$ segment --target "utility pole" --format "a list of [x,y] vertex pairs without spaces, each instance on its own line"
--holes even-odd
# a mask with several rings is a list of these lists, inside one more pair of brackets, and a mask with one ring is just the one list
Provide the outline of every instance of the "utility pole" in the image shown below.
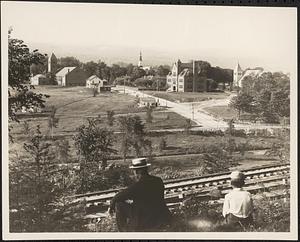
[[124,95],[125,93],[125,81],[126,79],[124,77],[124,86],[123,84],[124,88]]
[[192,120],[194,120],[194,103],[192,103]]
[[193,92],[195,92],[195,62],[193,59],[192,63],[193,69],[193,81],[192,79],[193,83]]

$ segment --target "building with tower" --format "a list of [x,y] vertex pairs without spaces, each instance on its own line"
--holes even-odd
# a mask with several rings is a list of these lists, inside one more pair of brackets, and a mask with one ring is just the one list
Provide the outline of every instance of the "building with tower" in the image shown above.
[[151,69],[151,66],[143,66],[143,63],[142,52],[140,51],[139,59],[138,64],[138,68],[142,69],[147,72],[148,71]]
[[240,82],[239,84],[239,81],[242,77],[243,75],[243,71],[240,66],[238,62],[237,65],[234,70],[233,81],[233,86],[239,86]]
[[142,62],[142,54],[140,50],[139,60],[138,63],[138,67],[141,68],[143,67]]
[[201,61],[193,61],[186,63],[184,63],[179,60],[178,61],[174,63],[170,73],[167,76],[167,80],[168,90],[166,91],[179,92],[198,92],[207,90],[207,85],[208,79],[204,78],[200,76],[201,71],[201,67],[200,65]]
[[58,61],[55,55],[54,54],[53,52],[49,57],[48,60],[48,67],[47,72],[50,73],[56,73],[57,69],[57,63]]
[[243,80],[248,76],[257,76],[261,75],[264,71],[265,70],[261,67],[252,68],[248,68],[244,70],[243,71],[238,62],[237,65],[234,70],[233,81],[233,86],[236,87],[241,88],[242,86]]

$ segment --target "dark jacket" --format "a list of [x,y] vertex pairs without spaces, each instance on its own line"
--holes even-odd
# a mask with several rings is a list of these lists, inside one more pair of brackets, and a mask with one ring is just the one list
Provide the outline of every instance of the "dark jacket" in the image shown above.
[[152,176],[148,174],[143,176],[142,176],[140,180],[119,193],[115,195],[111,202],[110,208],[114,210],[116,202],[121,202],[127,200],[133,200],[132,209],[133,207],[132,223],[136,231],[145,231],[145,229],[149,229],[157,227],[161,225],[169,222],[171,215],[166,205],[164,198],[164,185],[162,180],[158,177]]

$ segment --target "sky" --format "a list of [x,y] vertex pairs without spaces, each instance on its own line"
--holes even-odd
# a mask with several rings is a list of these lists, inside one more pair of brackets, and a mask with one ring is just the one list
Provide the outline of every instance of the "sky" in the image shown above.
[[296,8],[231,7],[193,6],[149,5],[139,5],[80,3],[6,2],[2,3],[2,18],[4,27],[13,26],[13,36],[23,40],[31,47],[47,52],[54,52],[57,57],[72,55],[84,61],[103,59],[108,62],[137,62],[140,49],[143,53],[144,65],[165,64],[170,65],[179,58],[183,61],[188,61],[192,59],[207,60],[214,66],[219,66],[227,68],[234,68],[238,61],[243,68],[260,66],[267,70],[289,72],[295,67],[297,32]]

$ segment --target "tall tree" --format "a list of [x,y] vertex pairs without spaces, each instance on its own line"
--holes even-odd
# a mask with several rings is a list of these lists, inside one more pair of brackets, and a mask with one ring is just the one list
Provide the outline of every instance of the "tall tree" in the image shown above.
[[119,117],[118,121],[119,121],[122,137],[121,150],[123,154],[124,161],[126,161],[127,156],[132,148],[135,152],[136,156],[141,156],[142,154],[142,150],[148,148],[150,143],[145,139],[145,135],[144,126],[139,116],[135,115],[136,116],[123,116]]
[[54,213],[55,205],[62,193],[61,187],[58,186],[59,182],[59,171],[55,163],[53,150],[51,148],[51,143],[45,141],[44,137],[41,133],[38,125],[37,128],[31,136],[29,142],[24,144],[24,148],[27,153],[27,157],[19,159],[13,160],[10,163],[10,194],[11,228],[16,231],[23,232],[42,232],[51,230],[50,226],[53,222],[52,211]]
[[107,123],[109,126],[113,126],[113,125],[115,118],[114,119],[115,112],[113,110],[109,110],[108,112],[107,110]]
[[52,105],[50,115],[48,117],[48,123],[49,133],[52,139],[53,137],[53,132],[54,128],[58,128],[57,127],[59,119],[57,118],[56,117],[56,111],[57,109],[53,106]]
[[62,57],[58,59],[58,66],[59,68],[68,67],[80,67],[84,64],[82,63],[76,58],[72,56],[68,56],[66,57]]
[[83,68],[85,72],[86,72],[88,76],[96,75],[97,74],[97,70],[98,66],[96,62],[90,61],[88,62],[84,64],[83,63]]
[[153,107],[152,106],[148,106],[146,112],[146,122],[148,123],[152,123],[153,117],[152,115],[153,111]]
[[171,67],[167,66],[160,65],[157,69],[156,75],[157,74],[158,76],[165,77],[170,72],[170,68]]
[[50,96],[39,93],[33,92],[34,86],[29,85],[30,73],[30,66],[34,64],[38,65],[43,63],[45,56],[39,53],[38,50],[34,50],[31,52],[27,46],[22,40],[16,39],[11,37],[11,29],[8,35],[8,100],[8,108],[9,120],[18,121],[16,113],[22,109],[22,107],[28,108],[35,107],[45,107],[45,98]]
[[112,148],[113,144],[113,135],[112,131],[99,127],[96,119],[88,119],[88,125],[82,125],[78,128],[78,132],[73,138],[75,142],[75,146],[77,149],[77,154],[79,155],[80,163],[81,191],[86,193],[87,189],[88,169],[91,168],[95,169],[96,166],[104,170],[107,166],[107,162],[111,155],[117,151]]
[[233,97],[230,102],[229,106],[230,106],[238,111],[238,118],[240,118],[240,113],[243,112],[247,112],[252,113],[254,110],[255,106],[254,102],[254,98],[250,95],[244,92],[242,92],[235,96]]

